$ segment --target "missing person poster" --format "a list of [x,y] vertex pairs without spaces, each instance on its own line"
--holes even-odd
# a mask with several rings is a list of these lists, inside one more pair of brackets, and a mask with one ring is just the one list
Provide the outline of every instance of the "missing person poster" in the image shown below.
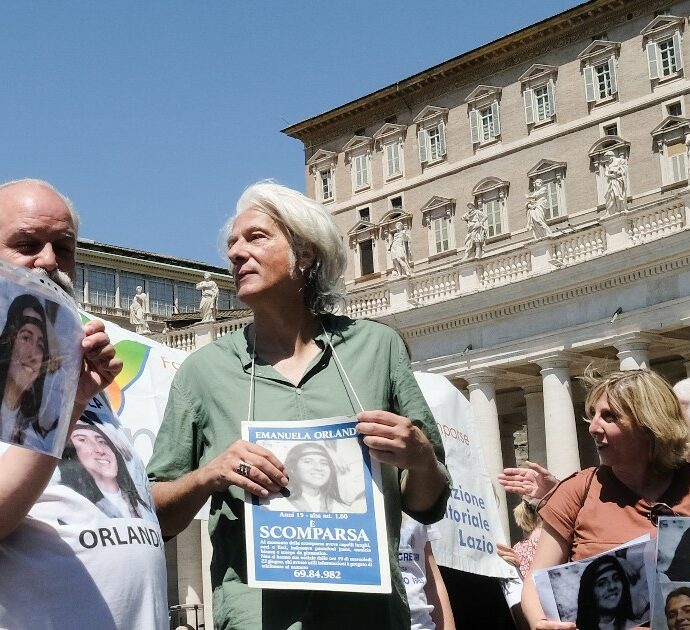
[[654,585],[654,596],[652,610],[652,627],[666,630],[666,628],[673,630],[690,627],[690,517],[660,517],[658,521],[658,533],[656,554],[656,579]]
[[633,628],[650,621],[650,587],[654,579],[654,564],[653,551],[655,543],[647,535],[633,540],[616,548],[584,560],[572,562],[534,572],[534,579],[545,616],[550,620],[576,623],[578,628],[599,628],[608,620],[617,628]]
[[65,443],[82,363],[81,341],[83,337],[83,330],[74,300],[45,275],[0,260],[0,442],[21,446],[59,458]]
[[320,590],[380,593],[391,593],[389,561],[380,464],[372,458],[358,436],[355,417],[339,417],[328,419],[282,422],[243,422],[243,438],[271,450],[286,466],[289,484],[282,492],[263,499],[249,495],[245,505],[248,585],[262,588]]

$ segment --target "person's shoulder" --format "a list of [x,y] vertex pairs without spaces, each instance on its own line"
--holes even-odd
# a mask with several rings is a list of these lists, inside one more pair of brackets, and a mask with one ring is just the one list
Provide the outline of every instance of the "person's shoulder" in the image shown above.
[[178,371],[178,375],[185,375],[192,371],[196,372],[199,368],[208,369],[209,363],[220,359],[227,358],[228,354],[238,355],[237,348],[246,345],[244,334],[244,329],[239,329],[224,335],[213,342],[195,350],[183,361]]
[[602,476],[606,474],[604,467],[598,467],[590,467],[574,473],[560,481],[554,489],[545,497],[544,502],[545,505],[555,497],[562,498],[568,495],[575,495],[581,497],[586,494],[595,478],[598,478],[601,484]]

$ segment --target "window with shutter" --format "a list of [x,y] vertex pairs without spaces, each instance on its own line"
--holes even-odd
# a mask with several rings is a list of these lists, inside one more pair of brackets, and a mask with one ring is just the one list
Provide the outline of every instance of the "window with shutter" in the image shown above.
[[470,112],[470,120],[471,142],[475,144],[480,142],[479,121],[479,112],[473,108]]
[[502,221],[501,202],[498,198],[484,201],[483,205],[483,209],[487,217],[487,233],[488,239],[503,233]]
[[424,163],[428,161],[427,154],[428,154],[427,139],[427,135],[426,130],[420,129],[417,134],[418,138],[418,147],[419,157],[420,163]]
[[432,218],[432,224],[434,235],[434,241],[437,254],[449,250],[449,218],[445,215]]
[[362,154],[354,157],[355,179],[355,188],[359,189],[369,185],[368,171],[368,154]]
[[533,94],[533,90],[530,89],[526,89],[523,94],[525,114],[526,124],[533,124],[535,121],[534,113]]
[[686,158],[687,148],[683,141],[674,144],[666,146],[666,157],[668,161],[668,174],[670,177],[669,183],[674,183],[688,179],[688,175]]
[[401,169],[399,145],[397,140],[393,142],[385,145],[385,151],[387,170],[386,174],[388,178],[401,174]]

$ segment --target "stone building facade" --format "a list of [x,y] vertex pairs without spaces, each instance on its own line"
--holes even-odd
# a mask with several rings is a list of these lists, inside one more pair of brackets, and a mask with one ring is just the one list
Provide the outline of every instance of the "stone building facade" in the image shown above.
[[[683,60],[690,60],[689,3],[648,0],[594,0],[283,130],[304,144],[307,192],[328,206],[348,246],[347,309],[354,317],[373,317],[398,328],[409,344],[417,369],[444,374],[468,394],[480,425],[485,458],[492,476],[515,461],[515,433],[523,443],[526,425],[528,456],[562,477],[597,460],[584,423],[584,393],[576,378],[591,362],[607,369],[652,366],[673,381],[686,376],[690,357],[690,243],[688,229],[688,146],[690,142],[690,86]],[[401,224],[410,241],[410,275],[395,269],[390,245]],[[507,525],[505,497],[497,487]]]
[[[75,295],[80,307],[90,313],[104,318],[128,329],[135,330],[130,321],[130,307],[139,285],[146,295],[144,312],[146,321],[152,333],[161,333],[169,322],[179,321],[192,323],[197,319],[201,295],[195,286],[204,279],[204,273],[208,272],[219,287],[218,310],[221,315],[244,308],[235,295],[233,281],[226,267],[92,241],[81,237],[77,243],[76,261]],[[180,348],[182,336],[178,335],[164,335],[158,339]]]

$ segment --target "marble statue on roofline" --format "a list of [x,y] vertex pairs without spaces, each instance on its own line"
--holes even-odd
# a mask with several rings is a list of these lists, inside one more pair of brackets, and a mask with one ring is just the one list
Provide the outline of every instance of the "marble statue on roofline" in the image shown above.
[[606,214],[609,215],[625,210],[627,197],[627,185],[628,163],[627,159],[623,156],[617,156],[613,151],[609,150],[604,153],[604,175],[606,186],[605,196]]
[[401,277],[408,277],[412,275],[411,266],[411,261],[410,238],[408,232],[401,221],[395,223],[395,229],[389,248],[394,272]]
[[137,286],[135,295],[132,298],[130,306],[130,323],[135,326],[135,332],[138,334],[149,334],[151,331],[146,320],[147,302],[147,295],[143,290],[142,286]]
[[463,260],[468,260],[472,257],[479,258],[482,256],[482,251],[488,235],[487,228],[488,219],[486,214],[478,207],[473,202],[467,204],[468,211],[463,215],[462,219],[467,222],[467,234],[465,240],[465,252]]
[[553,233],[547,223],[545,218],[548,207],[548,190],[541,179],[535,179],[533,190],[526,195],[527,201],[525,206],[525,210],[527,217],[527,227],[532,233],[534,239],[537,240]]
[[201,317],[201,322],[213,322],[215,320],[219,290],[215,281],[211,280],[210,272],[204,272],[204,279],[196,284],[196,289],[201,291],[202,296],[200,301],[199,310]]

